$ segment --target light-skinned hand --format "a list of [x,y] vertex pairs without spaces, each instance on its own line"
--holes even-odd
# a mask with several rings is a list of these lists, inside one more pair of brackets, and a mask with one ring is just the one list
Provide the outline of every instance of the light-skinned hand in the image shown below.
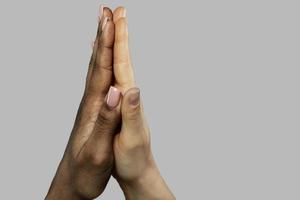
[[119,7],[114,12],[115,33],[114,54],[114,66],[115,86],[124,94],[121,105],[122,123],[120,133],[116,134],[114,141],[114,146],[115,168],[114,175],[121,187],[125,195],[127,200],[161,200],[171,200],[175,199],[160,174],[153,157],[150,145],[150,132],[143,111],[140,95],[140,91],[135,85],[133,69],[129,50],[128,27],[125,8]]

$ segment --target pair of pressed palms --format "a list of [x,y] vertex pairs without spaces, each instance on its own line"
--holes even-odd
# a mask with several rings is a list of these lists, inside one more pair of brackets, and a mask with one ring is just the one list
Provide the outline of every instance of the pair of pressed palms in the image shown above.
[[161,176],[153,158],[150,145],[150,133],[144,116],[140,99],[140,90],[135,86],[134,75],[130,59],[128,40],[128,29],[125,8],[119,7],[113,13],[109,8],[101,6],[101,13],[99,19],[99,26],[88,71],[85,91],[78,112],[72,133],[63,158],[59,166],[46,198],[47,200],[58,199],[96,199],[104,190],[111,175],[117,180],[124,193],[126,199],[151,200],[171,200],[175,199]]

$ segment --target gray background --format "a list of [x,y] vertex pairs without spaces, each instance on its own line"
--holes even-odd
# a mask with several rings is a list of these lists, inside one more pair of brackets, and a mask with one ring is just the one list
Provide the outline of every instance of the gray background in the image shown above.
[[[0,49],[0,89],[1,93],[0,106],[0,158],[0,199],[43,199],[48,189],[66,145],[83,91],[88,62],[91,54],[90,43],[96,34],[98,3],[104,3],[114,8],[118,5],[125,5],[128,10],[132,55],[138,84],[141,88],[147,117],[152,131],[153,152],[163,175],[178,199],[231,200],[300,200],[299,136],[300,130],[299,68],[300,60],[299,1],[277,0],[226,1],[222,0],[192,1],[95,1],[53,0],[49,1],[33,0],[0,0],[0,22],[1,26]],[[111,180],[101,199],[123,199],[122,193],[115,181]]]

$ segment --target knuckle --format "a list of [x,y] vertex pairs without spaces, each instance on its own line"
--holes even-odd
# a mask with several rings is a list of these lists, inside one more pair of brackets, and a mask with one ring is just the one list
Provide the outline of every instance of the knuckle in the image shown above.
[[94,153],[92,155],[91,153],[90,160],[89,158],[91,164],[94,166],[101,166],[104,160],[105,159],[103,155],[98,155]]
[[101,167],[99,166],[103,167],[103,169],[110,166],[112,164],[112,160],[113,161],[111,156],[109,156],[109,154],[102,152],[104,153],[98,153],[94,152],[89,155],[89,161],[92,166]]
[[146,141],[142,139],[132,139],[131,141],[127,141],[125,145],[127,151],[130,152],[135,152],[141,150],[139,149],[143,149],[148,146],[148,145],[147,141]]
[[102,51],[106,51],[104,50],[112,51],[114,46],[112,41],[102,38],[100,41],[101,52]]
[[129,120],[130,119],[135,119],[139,118],[141,114],[141,110],[140,106],[136,106],[134,107],[130,107],[126,109],[126,114]]
[[128,142],[126,145],[126,147],[127,151],[132,152],[137,151],[135,150],[141,149],[144,145],[144,143],[140,141],[131,141],[133,142]]
[[130,65],[129,58],[125,57],[126,58],[114,58],[114,65],[115,65],[120,68],[128,68]]
[[110,60],[111,55],[103,55],[102,57],[96,60],[95,66],[93,70],[98,72],[101,73],[106,73],[108,71],[110,74],[113,70],[113,66],[112,65],[111,58]]
[[149,128],[147,127],[142,127],[140,128],[142,129],[138,128],[140,130],[139,133],[135,134],[132,133],[127,135],[131,135],[133,137],[129,137],[125,140],[125,144],[124,145],[128,152],[134,152],[143,149],[149,149],[150,147],[151,140],[150,137]]

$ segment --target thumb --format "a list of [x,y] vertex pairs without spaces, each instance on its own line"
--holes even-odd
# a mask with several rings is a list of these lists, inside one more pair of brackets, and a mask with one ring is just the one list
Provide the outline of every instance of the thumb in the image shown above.
[[107,137],[111,138],[115,132],[115,131],[119,124],[120,118],[120,111],[119,104],[121,96],[121,91],[116,88],[112,86],[111,86],[105,99],[105,103],[103,103],[98,114],[94,129],[92,134],[93,134],[97,137],[104,138],[102,137]]
[[107,95],[105,101],[100,109],[94,128],[87,142],[86,147],[87,154],[92,158],[95,163],[101,163],[102,161],[101,157],[106,155],[104,154],[112,152],[112,146],[114,135],[120,123],[120,106],[119,104],[121,96],[121,92],[116,88],[111,86]]
[[130,88],[124,95],[122,101],[121,109],[122,117],[122,132],[124,132],[124,134],[138,134],[143,127],[143,117],[141,105],[140,100],[140,90],[137,88]]

